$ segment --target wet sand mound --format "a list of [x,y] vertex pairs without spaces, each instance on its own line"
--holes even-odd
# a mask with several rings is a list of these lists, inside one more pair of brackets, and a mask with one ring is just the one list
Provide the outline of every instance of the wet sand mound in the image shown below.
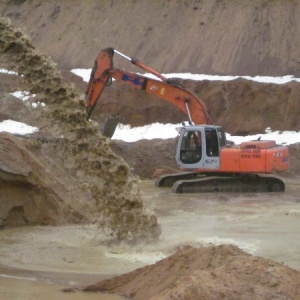
[[[52,149],[54,146],[56,151],[63,147],[64,142],[60,139],[41,142],[37,140],[25,139],[6,133],[0,133],[0,185],[1,193],[0,198],[1,208],[0,212],[1,226],[40,225],[57,225],[62,224],[96,222],[99,217],[99,213],[95,209],[96,204],[94,199],[87,193],[81,190],[76,181],[76,177],[70,175],[62,168],[59,165],[53,166],[47,157],[46,147]],[[54,172],[50,171],[53,167]],[[33,151],[29,151],[30,147]],[[60,178],[64,178],[63,182]]]
[[[23,143],[24,148],[20,146],[22,139],[16,140],[4,136],[2,141],[11,141],[3,146],[4,151],[10,152],[10,160],[20,161],[20,148],[28,173],[25,177],[22,169],[17,170],[15,176],[6,176],[7,172],[12,174],[16,166],[1,164],[0,180],[1,184],[1,214],[0,225],[19,223],[7,220],[7,216],[14,216],[13,212],[21,205],[21,216],[27,221],[33,218],[26,214],[25,206],[46,206],[41,211],[46,210],[48,205],[47,199],[52,198],[52,213],[60,212],[60,219],[64,219],[71,221],[67,214],[76,206],[78,216],[75,221],[87,222],[96,217],[99,224],[113,239],[130,241],[145,240],[156,240],[160,233],[160,228],[154,215],[144,209],[138,186],[138,178],[133,176],[128,165],[118,156],[111,151],[108,140],[100,134],[96,123],[86,121],[85,107],[83,101],[74,88],[63,80],[55,65],[49,58],[36,51],[29,38],[20,31],[14,28],[8,19],[0,18],[0,67],[17,72],[22,82],[22,87],[26,87],[27,91],[35,95],[31,101],[37,104],[45,103],[29,111],[31,116],[29,125],[37,126],[40,130],[32,139],[32,143]],[[23,191],[24,185],[28,185],[31,191],[39,191],[38,197],[28,197],[27,204],[16,204],[23,194],[16,192],[14,197],[10,192],[12,184],[16,191]],[[43,219],[42,224],[58,224],[53,217],[48,223],[46,219],[36,215],[35,221]],[[37,162],[32,158],[40,157],[37,169]],[[93,209],[84,203],[88,202],[93,205]],[[92,216],[81,218],[85,213]],[[48,180],[53,177],[52,185]],[[81,192],[73,193],[77,188]],[[4,96],[1,101],[8,101]],[[19,176],[22,180],[14,180]],[[70,204],[72,209],[67,210]],[[11,202],[11,206],[6,203]]]
[[300,299],[300,272],[283,265],[258,257],[252,256],[232,245],[222,245],[199,248],[194,248],[190,246],[186,246],[179,250],[174,254],[152,265],[141,268],[127,274],[86,287],[83,291],[96,292],[109,292],[119,294],[130,299],[206,299],[226,299],[230,300],[253,299]]

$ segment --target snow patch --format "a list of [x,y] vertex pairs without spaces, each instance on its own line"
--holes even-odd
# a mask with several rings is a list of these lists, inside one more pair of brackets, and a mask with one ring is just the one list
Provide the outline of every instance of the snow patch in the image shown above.
[[[166,74],[161,74],[168,78],[178,78],[195,80],[200,81],[206,80],[213,81],[230,81],[241,78],[248,80],[265,83],[284,84],[289,82],[294,81],[300,82],[300,78],[296,78],[295,76],[291,75],[287,75],[278,77],[268,76],[229,76],[211,75],[203,74],[181,73],[170,73]],[[89,81],[92,69],[73,69],[70,71],[81,77],[85,82]],[[159,79],[151,73],[136,73],[150,78]]]
[[34,97],[37,95],[33,94],[32,94],[28,91],[16,91],[12,93],[9,94],[12,95],[17,98],[22,100],[23,101],[27,101],[30,97]]
[[18,73],[13,71],[11,71],[1,68],[0,70],[0,74],[1,73],[12,75],[18,75]]
[[[156,138],[165,139],[177,137],[178,133],[177,129],[183,126],[180,124],[166,124],[154,123],[154,124],[138,127],[132,128],[128,125],[119,124],[117,127],[112,139],[118,140],[122,140],[126,142],[134,142],[141,139],[146,139],[150,140]],[[246,141],[257,140],[259,137],[262,140],[273,140],[279,145],[288,145],[298,143],[300,143],[300,132],[292,131],[273,131],[267,127],[264,134],[260,134],[244,136],[234,136],[227,133],[226,136],[227,140],[233,141],[236,145]]]
[[37,127],[33,127],[24,123],[19,122],[11,120],[7,120],[0,122],[0,132],[8,132],[14,134],[18,134],[22,135],[31,134],[37,131],[38,131],[38,129]]

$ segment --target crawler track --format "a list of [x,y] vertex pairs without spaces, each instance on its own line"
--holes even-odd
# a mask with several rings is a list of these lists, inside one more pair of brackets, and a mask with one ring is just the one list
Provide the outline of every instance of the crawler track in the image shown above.
[[283,192],[285,189],[285,184],[281,179],[273,176],[253,174],[211,174],[187,172],[189,173],[184,173],[165,175],[161,176],[156,182],[156,186],[163,187],[167,186],[172,187],[172,192],[177,193],[194,193],[217,192],[237,192],[241,193],[246,192]]

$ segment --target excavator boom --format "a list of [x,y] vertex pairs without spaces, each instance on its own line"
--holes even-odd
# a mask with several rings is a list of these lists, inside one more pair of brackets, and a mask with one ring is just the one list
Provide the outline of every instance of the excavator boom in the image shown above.
[[[185,89],[179,85],[171,82],[164,76],[143,64],[136,59],[131,59],[131,62],[146,71],[151,73],[160,78],[160,80],[151,78],[138,74],[113,67],[113,55],[115,51],[111,48],[107,48],[100,52],[96,59],[86,91],[85,103],[86,102],[88,118],[89,118],[103,91],[105,86],[109,84],[112,78],[121,81],[123,81],[130,85],[143,90],[149,94],[152,94],[171,103],[180,109],[188,115],[191,123],[202,124],[212,124],[212,120],[208,113],[205,103],[199,99],[191,92]],[[117,50],[116,53],[120,53]]]

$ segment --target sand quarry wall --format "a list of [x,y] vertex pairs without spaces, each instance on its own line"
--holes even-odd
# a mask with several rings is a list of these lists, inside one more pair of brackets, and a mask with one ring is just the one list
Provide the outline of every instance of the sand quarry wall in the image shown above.
[[8,0],[0,2],[0,13],[12,19],[15,24],[31,36],[34,44],[44,53],[51,56],[54,61],[58,63],[60,68],[70,69],[77,67],[90,68],[95,57],[102,48],[113,47],[130,56],[135,56],[162,72],[185,72],[213,74],[248,75],[284,75],[289,74],[300,76],[300,1],[272,0],[235,1],[229,0],[172,0],[166,1],[128,0],[124,1],[70,0],[65,1],[51,0]]

